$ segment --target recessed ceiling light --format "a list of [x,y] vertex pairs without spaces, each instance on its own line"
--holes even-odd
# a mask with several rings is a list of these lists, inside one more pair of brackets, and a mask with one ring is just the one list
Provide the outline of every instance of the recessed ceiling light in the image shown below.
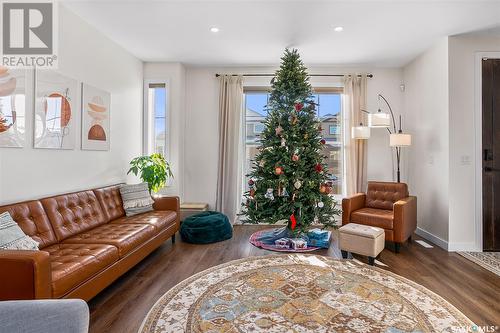
[[335,28],[334,26],[334,31],[337,32],[341,32],[345,29],[341,26],[336,26]]
[[217,27],[211,27],[210,30],[211,32],[215,33],[219,32],[220,29]]

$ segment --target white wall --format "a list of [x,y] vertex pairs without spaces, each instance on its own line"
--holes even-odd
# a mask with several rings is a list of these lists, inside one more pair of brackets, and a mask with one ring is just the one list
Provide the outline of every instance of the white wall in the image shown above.
[[[170,141],[168,149],[168,161],[171,165],[174,176],[169,185],[162,193],[183,196],[184,190],[185,166],[185,160],[189,162],[191,159],[185,159],[184,153],[185,141],[189,134],[188,130],[185,126],[185,108],[186,96],[185,83],[186,71],[184,67],[181,63],[144,63],[144,80],[153,80],[155,79],[167,81],[168,106],[168,114],[167,119]],[[188,94],[188,101],[192,98]]]
[[[476,100],[482,96],[475,96],[476,88],[475,74],[476,68],[476,52],[500,52],[500,36],[487,35],[466,35],[450,37],[449,41],[450,97],[449,119],[450,133],[450,148],[449,152],[450,164],[449,178],[450,182],[450,217],[449,234],[450,250],[481,250],[483,245],[476,241],[480,239],[480,229],[476,229],[475,221],[480,225],[482,224],[481,217],[475,214],[475,198],[480,200],[481,192],[477,193],[477,198],[474,191],[476,176],[476,172],[481,174],[481,168],[475,168],[476,162],[480,163],[481,156],[480,151],[476,151],[475,146],[476,139],[475,128],[477,128],[480,134],[482,130],[481,123],[474,120],[481,119],[479,110],[476,106]],[[478,136],[478,144],[480,145],[480,136]],[[479,117],[474,116],[479,112]],[[479,205],[478,210],[482,210]]]
[[444,38],[418,57],[404,68],[405,91],[404,96],[405,117],[408,131],[412,134],[412,145],[408,154],[409,184],[413,194],[418,197],[418,233],[446,249],[448,240],[448,212],[449,208],[448,197],[448,175],[449,161],[448,150],[449,146],[448,129],[448,39]]
[[[214,73],[273,73],[277,67],[202,68],[198,67],[187,67],[186,76],[186,103],[185,154],[184,201],[207,202],[214,208],[216,195],[218,146],[218,85]],[[328,67],[324,68],[312,67],[308,69],[312,73],[328,74],[369,72],[374,74],[374,78],[368,80],[368,109],[377,111],[377,94],[382,93],[388,98],[397,114],[402,108],[402,94],[400,90],[400,85],[402,81],[402,69],[352,68],[344,68]],[[388,136],[386,130],[374,130],[369,142],[368,167],[368,180],[393,180],[393,173],[391,153],[388,142]],[[340,81],[336,78],[312,78],[312,84],[326,86],[338,85]],[[270,79],[254,78],[245,78],[245,84],[252,86],[265,84]]]
[[[111,92],[111,151],[81,151],[80,146],[80,111],[78,106],[74,120],[76,125],[76,148],[71,150],[32,149],[32,128],[29,127],[25,148],[0,148],[0,203],[7,203],[88,188],[125,181],[129,161],[135,156],[141,154],[142,90],[142,62],[134,57],[90,26],[79,17],[60,4],[59,11],[59,72],[65,75],[105,90]],[[33,114],[27,114],[27,119],[32,119]]]

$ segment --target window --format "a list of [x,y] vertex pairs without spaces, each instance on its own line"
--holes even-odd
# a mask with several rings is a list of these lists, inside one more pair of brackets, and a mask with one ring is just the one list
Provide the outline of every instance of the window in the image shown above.
[[[322,124],[322,136],[326,141],[323,152],[330,176],[330,180],[333,188],[333,194],[342,194],[343,170],[342,107],[341,90],[337,88],[333,89],[324,89],[324,88],[315,92],[313,96],[314,100],[318,105],[316,109],[318,117]],[[264,128],[264,120],[267,114],[266,106],[268,102],[269,94],[266,90],[248,88],[245,92],[245,154],[244,175],[248,174],[251,170],[253,161],[257,153],[260,135]],[[246,181],[244,190],[249,190]]]
[[166,82],[156,82],[146,82],[145,87],[145,138],[144,149],[146,154],[156,153],[160,153],[168,159],[169,136],[168,125],[168,107],[167,85]]

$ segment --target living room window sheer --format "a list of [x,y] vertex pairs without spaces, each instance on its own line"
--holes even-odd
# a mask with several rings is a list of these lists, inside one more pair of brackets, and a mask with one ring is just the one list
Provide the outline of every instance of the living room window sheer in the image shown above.
[[[343,160],[343,129],[342,118],[342,88],[319,88],[314,92],[313,99],[318,104],[317,111],[317,115],[321,122],[322,126],[322,131],[321,135],[326,141],[323,151],[328,167],[328,171],[332,185],[332,194],[340,196],[343,192],[344,173]],[[265,89],[249,87],[245,89],[244,95],[245,115],[245,142],[244,175],[248,174],[253,167],[253,161],[258,151],[260,136],[264,126],[264,120],[267,114],[266,106],[269,98],[269,92]],[[244,191],[248,191],[248,182],[244,181]]]

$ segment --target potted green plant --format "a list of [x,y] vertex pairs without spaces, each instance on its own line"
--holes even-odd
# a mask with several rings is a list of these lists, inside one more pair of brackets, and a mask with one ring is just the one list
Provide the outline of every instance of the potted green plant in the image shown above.
[[163,155],[156,153],[154,153],[148,156],[142,156],[134,158],[130,163],[131,166],[127,174],[133,173],[135,175],[140,177],[142,181],[147,182],[150,192],[157,192],[164,187],[169,177],[173,177],[170,164],[164,159]]

